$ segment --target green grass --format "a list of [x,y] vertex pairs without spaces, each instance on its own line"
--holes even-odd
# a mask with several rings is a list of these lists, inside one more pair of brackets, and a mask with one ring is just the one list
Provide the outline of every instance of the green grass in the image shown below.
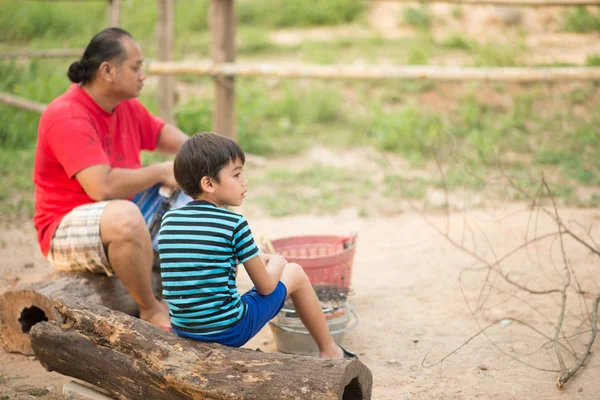
[[600,67],[600,54],[591,54],[586,57],[586,61],[585,65],[591,67]]
[[511,67],[517,65],[517,59],[522,51],[522,46],[513,44],[503,44],[491,42],[487,42],[483,44],[476,44],[470,49],[475,57],[475,66],[486,67]]
[[[2,11],[0,15],[0,42],[10,42],[15,47],[21,47],[25,42],[30,48],[85,47],[91,37],[106,26],[107,11],[106,4],[102,2],[85,2],[75,4],[71,2],[35,2],[27,0],[3,0]],[[236,18],[239,28],[273,28],[304,27],[318,25],[336,25],[361,20],[366,9],[366,3],[353,0],[331,0],[316,3],[302,2],[292,2],[285,0],[241,0],[236,3]],[[208,50],[207,34],[209,30],[208,21],[210,0],[177,0],[175,14],[176,39],[175,54],[179,56],[198,52],[207,54]],[[155,31],[157,16],[157,5],[143,0],[129,0],[121,3],[121,27],[127,30],[141,43],[146,56],[156,58],[156,42]],[[249,46],[246,39],[242,39],[242,46]],[[255,47],[258,38],[251,41]]]
[[0,147],[0,174],[2,178],[0,181],[0,215],[6,216],[12,218],[17,218],[21,216],[25,216],[29,218],[33,216],[33,202],[32,198],[33,188],[32,176],[34,153],[33,149],[12,149]]
[[429,11],[426,6],[422,6],[418,8],[416,7],[407,7],[403,9],[403,13],[402,15],[404,23],[415,28],[424,30],[428,30],[431,25],[431,16]]
[[473,41],[465,35],[460,33],[456,33],[449,36],[443,39],[440,44],[441,47],[450,49],[469,50],[474,47]]
[[600,16],[599,12],[600,8],[597,8],[593,11],[585,7],[575,7],[565,11],[563,15],[563,26],[566,31],[581,33],[587,33],[596,31],[600,31]]
[[[328,214],[335,213],[353,204],[358,200],[368,201],[369,195],[375,186],[370,179],[356,171],[321,165],[316,165],[296,171],[276,168],[269,169],[259,178],[251,180],[252,191],[262,192],[267,191],[267,193],[257,195],[254,201],[268,211],[271,216],[278,217],[296,214]],[[272,188],[277,188],[276,192],[272,192]]]
[[[47,103],[64,91],[70,83],[66,77],[66,66],[63,71],[47,65],[59,65],[53,62],[34,61],[27,65],[20,65],[10,62],[0,63],[0,92],[6,92],[27,99]],[[0,126],[0,146],[8,148],[21,148],[33,145],[37,136],[37,126],[39,119],[39,114],[32,112],[20,110],[6,106],[0,104],[0,118],[3,122]]]
[[[381,187],[355,172],[317,166],[294,172],[286,170],[269,170],[259,184],[276,188],[277,194],[265,193],[257,200],[274,215],[333,212],[358,201],[361,216],[369,216],[367,199],[374,193],[391,200],[400,196],[423,199],[429,187],[440,188],[443,182],[429,171],[436,157],[449,164],[445,183],[452,191],[462,187],[480,191],[487,175],[498,167],[512,173],[524,168],[533,181],[543,170],[561,178],[555,192],[565,201],[581,206],[600,203],[598,196],[577,200],[575,185],[600,186],[600,141],[598,133],[600,100],[595,84],[571,86],[538,84],[509,86],[498,83],[468,83],[452,86],[425,80],[338,81],[332,80],[286,80],[259,78],[236,79],[236,110],[238,139],[245,151],[269,157],[299,154],[317,144],[344,150],[349,147],[370,147],[397,155],[409,161],[412,169],[429,170],[427,178],[402,177],[402,194],[394,177],[386,177]],[[447,54],[464,56],[466,65],[497,67],[518,66],[520,57],[525,54],[524,37],[510,43],[482,42],[459,31],[437,40],[429,31],[437,22],[426,6],[404,8],[400,19],[415,30],[413,36],[389,39],[379,35],[358,38],[340,37],[325,41],[306,40],[294,45],[279,45],[270,38],[274,29],[363,23],[368,5],[362,1],[292,2],[284,0],[239,0],[236,4],[238,61],[300,61],[308,63],[386,63],[427,65]],[[0,17],[0,40],[7,50],[22,48],[84,47],[91,36],[106,25],[106,5],[101,2],[82,2],[76,11],[71,2],[32,2],[25,8],[20,0],[4,0]],[[3,214],[31,214],[31,171],[39,114],[0,106],[0,171],[2,175],[0,205]],[[70,84],[65,74],[71,61],[46,59],[30,62],[0,62],[0,91],[45,103],[62,93]],[[209,57],[208,0],[177,0],[176,5],[176,38],[175,57]],[[176,105],[175,116],[178,126],[189,133],[211,130],[214,101],[212,78],[188,76],[179,78],[187,100]],[[147,57],[156,57],[156,5],[138,0],[123,1],[122,26],[139,39]],[[577,32],[600,31],[600,18],[596,9],[576,8],[564,13],[564,29]],[[152,111],[157,112],[156,95],[149,84],[140,99]],[[600,66],[600,56],[592,53],[586,59],[587,66]],[[149,152],[143,155],[144,164],[165,159]],[[507,160],[510,153],[532,162]],[[462,9],[455,6],[453,18],[462,19]]]
[[331,0],[305,3],[285,0],[243,0],[236,4],[237,21],[243,25],[266,26],[280,28],[284,27],[301,26],[336,25],[356,21],[366,9],[367,4],[361,1],[349,0]]

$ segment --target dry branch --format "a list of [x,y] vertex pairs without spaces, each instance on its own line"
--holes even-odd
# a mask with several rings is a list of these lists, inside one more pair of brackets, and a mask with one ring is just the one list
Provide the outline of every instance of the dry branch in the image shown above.
[[117,398],[140,399],[276,399],[370,399],[372,384],[371,371],[358,360],[338,359],[323,359],[262,352],[228,347],[180,338],[148,323],[97,305],[90,305],[74,298],[63,297],[54,300],[54,307],[64,323],[39,322],[31,330],[32,343],[36,356],[45,368],[94,384]]
[[[582,367],[588,358],[597,332],[597,314],[600,296],[595,295],[591,312],[585,297],[591,292],[582,287],[574,266],[570,263],[563,238],[570,237],[577,243],[592,251],[596,255],[600,255],[600,251],[588,230],[586,239],[579,236],[565,224],[559,214],[557,205],[548,184],[543,176],[534,197],[522,189],[510,178],[501,172],[501,176],[508,180],[508,186],[516,189],[525,198],[529,200],[531,210],[527,222],[527,236],[522,244],[514,247],[511,251],[498,257],[495,253],[492,245],[481,231],[484,241],[494,258],[491,262],[478,253],[473,240],[473,249],[468,248],[463,242],[452,237],[449,232],[450,206],[446,199],[446,228],[439,227],[426,215],[411,204],[412,210],[417,210],[429,225],[455,247],[472,256],[479,266],[467,270],[486,272],[474,309],[463,286],[462,274],[468,269],[462,269],[459,281],[460,289],[471,314],[479,327],[479,331],[435,363],[426,364],[429,352],[422,361],[424,368],[440,364],[480,335],[484,335],[496,349],[518,362],[538,370],[559,373],[556,383],[560,389]],[[525,249],[530,245],[546,239],[551,239],[559,245],[562,262],[562,269],[551,259],[549,264],[554,266],[554,272],[560,276],[558,287],[545,290],[533,290],[513,279],[500,266],[509,257]],[[553,349],[559,369],[533,365],[522,358],[536,352],[517,355],[503,349],[488,335],[487,331],[501,320],[516,322],[547,341],[535,351]],[[490,308],[496,308],[508,299],[515,299],[529,307],[544,318],[552,327],[552,334],[548,335],[531,323],[508,316],[497,319],[491,323],[480,321],[479,317],[484,303],[490,299],[492,292],[507,296],[504,300]],[[583,352],[579,355],[570,342],[570,338],[579,337],[583,333],[568,335],[564,328],[567,317],[581,320],[577,330],[584,324],[589,324],[591,334]],[[539,309],[520,297],[515,293],[523,293],[527,295],[551,295],[546,298],[554,302],[553,294],[561,293],[557,302],[557,315],[554,323]],[[552,232],[537,232],[540,216],[547,216],[558,228]],[[567,309],[567,301],[576,298],[579,302],[583,320]],[[502,278],[501,283],[509,286],[514,293],[505,291],[495,285],[493,276]],[[444,169],[438,162],[438,170],[442,176],[442,181],[446,197],[448,199]],[[463,211],[464,227],[473,235],[473,230],[466,218],[467,213]],[[542,203],[543,196],[550,197],[551,207],[545,207]],[[534,224],[534,238],[529,238],[530,224]],[[568,361],[562,356],[568,354],[571,359]],[[577,296],[569,297],[571,289]],[[386,160],[388,167],[393,168],[391,163]],[[402,182],[398,184],[402,192]],[[486,298],[482,294],[487,289]]]
[[240,63],[227,63],[193,62],[153,62],[148,65],[148,74],[165,75],[183,75],[187,74],[230,77],[241,76],[259,76],[285,78],[342,79],[407,79],[449,81],[477,80],[492,81],[525,82],[548,81],[600,80],[600,68],[589,67],[572,67],[558,68],[554,67],[524,68],[474,68],[446,66],[358,65],[316,65],[294,64]]
[[600,296],[595,298],[593,305],[592,316],[592,332],[583,355],[575,365],[567,370],[562,372],[561,376],[557,377],[557,388],[562,389],[566,383],[583,365],[587,359],[591,352],[591,347],[595,340],[597,332],[597,316],[598,306],[600,302]]

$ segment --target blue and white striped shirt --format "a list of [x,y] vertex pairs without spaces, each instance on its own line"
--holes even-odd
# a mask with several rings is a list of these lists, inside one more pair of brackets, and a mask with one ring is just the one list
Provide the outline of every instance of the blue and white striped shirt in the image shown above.
[[164,215],[159,233],[158,244],[163,291],[163,298],[169,305],[172,325],[176,330],[200,335],[215,334],[222,332],[236,325],[246,313],[246,306],[237,290],[235,276],[236,264],[244,262],[257,255],[258,251],[247,222],[243,216],[218,207],[209,202],[198,200],[189,203],[181,208],[170,210]]

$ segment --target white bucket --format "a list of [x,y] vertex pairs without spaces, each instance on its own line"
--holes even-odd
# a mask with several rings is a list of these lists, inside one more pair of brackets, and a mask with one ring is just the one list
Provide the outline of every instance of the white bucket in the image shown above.
[[[286,316],[290,314],[295,315],[294,310],[289,310],[283,309],[274,319],[269,322],[278,351],[287,353],[312,356],[319,353],[319,349],[310,334],[297,316],[293,317]],[[354,328],[358,323],[358,319],[353,309],[347,304],[338,308],[323,311],[328,319],[328,324],[332,337],[337,344],[341,345],[344,333]]]

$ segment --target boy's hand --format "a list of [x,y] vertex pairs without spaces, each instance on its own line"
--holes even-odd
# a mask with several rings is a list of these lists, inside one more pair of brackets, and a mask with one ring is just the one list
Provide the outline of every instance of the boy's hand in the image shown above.
[[270,259],[272,255],[273,254],[269,254],[261,252],[259,254],[260,259],[264,262],[263,263],[266,265]]
[[284,265],[288,263],[288,261],[282,256],[278,254],[273,254],[259,253],[259,256],[261,259],[265,264],[267,267],[270,263],[274,263],[278,265]]
[[266,264],[267,265],[273,265],[282,266],[288,263],[288,261],[282,256],[278,254],[273,254],[275,255],[271,255],[271,256]]

